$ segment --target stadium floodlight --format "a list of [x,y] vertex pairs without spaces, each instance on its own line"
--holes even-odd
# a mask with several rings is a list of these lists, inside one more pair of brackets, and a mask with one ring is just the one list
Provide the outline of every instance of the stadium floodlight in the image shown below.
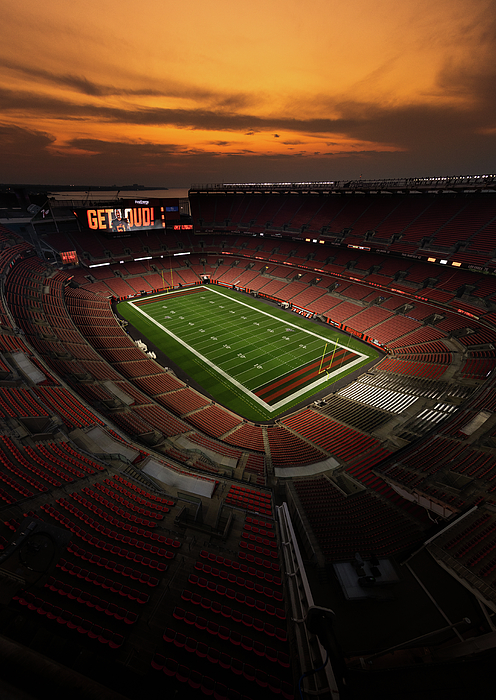
[[189,250],[188,252],[184,252],[176,253],[172,254],[175,256],[180,256],[189,255],[191,254]]
[[95,268],[103,266],[107,266],[111,264],[110,262],[104,262],[106,263],[95,264],[89,265],[89,268]]
[[152,256],[148,256],[146,257],[142,257],[134,259],[134,261],[137,261],[148,260],[152,259]]

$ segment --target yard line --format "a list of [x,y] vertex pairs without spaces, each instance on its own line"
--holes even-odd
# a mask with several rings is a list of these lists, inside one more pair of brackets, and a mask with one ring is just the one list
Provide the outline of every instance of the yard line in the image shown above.
[[[320,355],[323,342],[329,342],[329,338],[304,328],[286,319],[282,319],[239,300],[233,299],[214,289],[206,286],[204,299],[198,300],[199,294],[195,294],[195,307],[188,303],[194,295],[175,297],[171,294],[167,303],[163,297],[157,300],[160,307],[152,311],[147,305],[147,312],[129,302],[137,311],[188,350],[238,389],[250,399],[270,412],[277,410],[286,404],[307,393],[342,372],[344,368],[339,368],[328,375],[324,374],[312,383],[271,407],[252,392],[278,376],[275,372],[284,369],[284,373],[299,370]],[[337,347],[345,348],[356,355],[356,359],[346,365],[346,370],[369,357],[334,340]],[[259,343],[264,335],[274,336],[266,339],[264,355],[260,355],[260,348],[252,346],[254,325],[258,332]],[[280,327],[295,329],[281,353],[281,334],[288,332]],[[212,336],[219,337],[228,348],[213,346]],[[217,304],[210,304],[212,297],[206,302],[209,294],[216,295]],[[246,358],[238,358],[236,354],[244,354]],[[240,319],[240,313],[246,315],[246,319]],[[257,371],[257,365],[261,365],[263,369]],[[200,328],[206,332],[200,334]],[[268,333],[271,328],[275,333]],[[167,327],[163,322],[168,320]]]

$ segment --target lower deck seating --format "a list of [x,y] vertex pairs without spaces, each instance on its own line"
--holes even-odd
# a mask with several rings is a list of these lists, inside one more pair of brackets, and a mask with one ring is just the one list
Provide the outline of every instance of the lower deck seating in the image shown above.
[[366,452],[379,444],[378,440],[343,425],[331,419],[312,409],[306,409],[283,420],[285,425],[328,452],[342,460],[347,461],[359,454]]

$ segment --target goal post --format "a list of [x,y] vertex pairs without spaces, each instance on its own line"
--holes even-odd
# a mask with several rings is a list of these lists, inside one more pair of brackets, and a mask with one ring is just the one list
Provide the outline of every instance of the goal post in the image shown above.
[[[324,372],[328,373],[332,366],[332,361],[333,363],[335,353],[338,346],[337,340],[331,341],[326,342],[322,355],[320,364],[318,374],[322,374]],[[323,367],[327,349],[329,342],[334,342],[334,347],[329,363],[328,367]]]
[[334,347],[332,355],[327,369],[327,374],[328,374],[332,366],[332,365],[334,358],[335,353],[338,346],[337,341],[334,341]]

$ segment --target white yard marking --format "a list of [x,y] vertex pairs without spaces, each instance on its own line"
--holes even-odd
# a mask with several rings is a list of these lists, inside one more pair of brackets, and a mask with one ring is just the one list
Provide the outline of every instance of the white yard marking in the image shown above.
[[[313,390],[342,372],[344,368],[339,368],[333,372],[325,373],[318,379],[312,383],[293,393],[288,397],[271,406],[235,379],[173,332],[151,317],[134,303],[130,301],[131,306],[164,332],[175,340],[236,387],[251,399],[271,413],[278,410],[288,403]],[[296,329],[327,343],[330,339],[292,323],[285,319],[280,319],[269,313],[245,303],[240,300],[229,298],[231,301],[270,318],[273,322],[284,323],[286,332]],[[355,354],[356,358],[345,366],[347,370],[361,363],[368,356],[336,342],[337,347],[345,349]],[[225,295],[207,286],[205,291],[219,295],[225,299]],[[256,368],[262,370],[264,366],[257,364]],[[168,296],[172,297],[175,293],[171,292]],[[253,324],[259,326],[258,321]],[[201,299],[207,299],[203,295]],[[224,307],[219,305],[220,309]],[[189,325],[195,325],[190,322]]]

